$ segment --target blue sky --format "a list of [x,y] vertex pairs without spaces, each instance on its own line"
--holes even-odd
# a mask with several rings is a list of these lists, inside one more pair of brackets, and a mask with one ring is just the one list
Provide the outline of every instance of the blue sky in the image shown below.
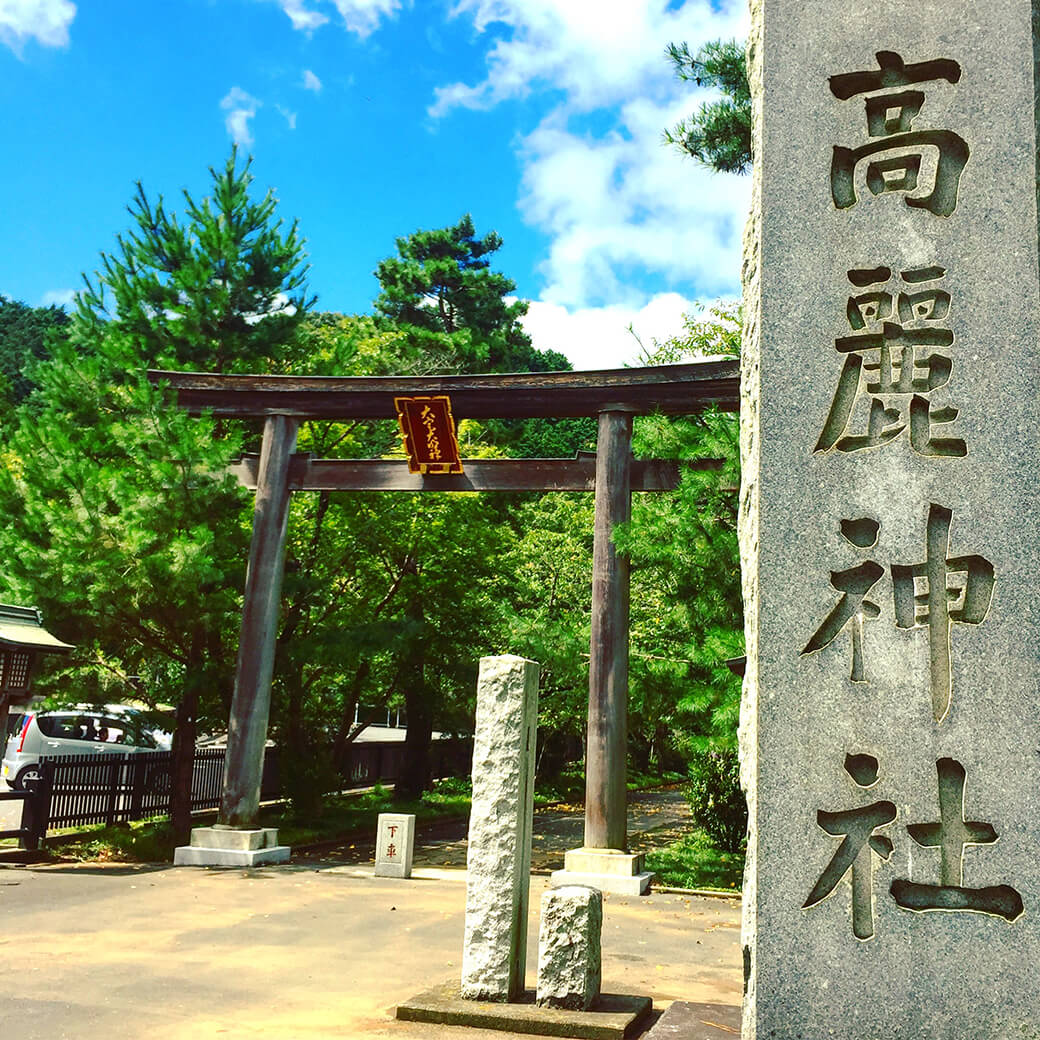
[[310,279],[322,309],[365,314],[378,290],[372,271],[402,234],[452,223],[470,211],[480,234],[495,228],[506,240],[495,265],[517,282],[518,294],[532,302],[526,325],[538,346],[563,350],[579,368],[604,367],[633,359],[637,348],[629,324],[646,340],[678,331],[680,314],[697,302],[738,293],[740,235],[749,195],[748,179],[709,173],[661,143],[661,132],[708,95],[674,79],[663,52],[668,41],[700,42],[747,32],[744,0],[166,0],[162,3],[122,0],[0,0],[0,97],[3,101],[5,154],[0,169],[0,293],[33,304],[66,300],[130,221],[125,208],[139,179],[149,194],[178,205],[183,187],[198,196],[208,191],[208,167],[222,164],[234,139],[253,157],[257,189],[275,188],[284,218],[299,218],[312,264]]

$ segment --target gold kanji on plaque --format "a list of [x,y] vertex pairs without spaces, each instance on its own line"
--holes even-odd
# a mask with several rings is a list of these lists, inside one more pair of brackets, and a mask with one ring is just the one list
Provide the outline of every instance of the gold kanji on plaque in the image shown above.
[[449,397],[442,395],[418,397],[395,397],[395,407],[409,463],[409,472],[427,474],[461,474],[463,471]]

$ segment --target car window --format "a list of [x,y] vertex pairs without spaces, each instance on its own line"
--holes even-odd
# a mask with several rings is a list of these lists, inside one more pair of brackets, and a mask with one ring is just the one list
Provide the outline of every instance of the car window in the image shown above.
[[153,735],[144,728],[144,723],[138,722],[134,743],[139,747],[151,749],[156,749],[158,745]]
[[97,719],[98,731],[96,738],[98,742],[121,744],[132,744],[133,741],[129,734],[130,730],[130,724],[128,720],[111,717],[102,717]]
[[93,742],[97,742],[101,739],[100,735],[100,721],[98,717],[93,715],[81,715],[76,717],[74,731],[69,735],[72,739]]
[[48,737],[58,739],[77,739],[79,735],[79,720],[76,716],[66,715],[51,715],[39,714],[37,718],[37,724],[41,732]]

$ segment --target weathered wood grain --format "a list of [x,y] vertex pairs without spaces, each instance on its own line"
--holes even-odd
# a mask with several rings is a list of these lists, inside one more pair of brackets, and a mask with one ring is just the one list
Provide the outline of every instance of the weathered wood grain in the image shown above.
[[[592,492],[595,488],[596,454],[580,453],[576,459],[463,459],[464,474],[458,475],[423,475],[409,472],[406,460],[366,459],[362,460],[314,459],[305,454],[292,455],[289,468],[289,487],[291,491],[393,491],[408,492],[431,491],[451,492],[498,491],[565,491]],[[704,459],[685,461],[655,459],[631,461],[631,490],[643,492],[669,491],[678,487],[681,469],[716,470],[722,467],[721,459]],[[246,488],[255,489],[260,456],[252,454],[242,457],[230,467],[230,473]]]
[[512,418],[593,416],[616,407],[634,413],[694,414],[712,405],[736,412],[739,405],[739,362],[732,359],[712,359],[689,364],[576,372],[400,377],[312,377],[148,371],[151,382],[167,384],[176,394],[179,405],[191,411],[244,418],[284,413],[301,419],[370,419],[395,418],[394,397],[448,394],[456,418]]
[[297,433],[297,421],[281,416],[271,416],[265,423],[262,451],[258,463],[259,478],[255,502],[252,538],[247,573],[236,676],[229,726],[220,822],[235,827],[257,827],[262,768],[269,714],[270,694],[279,612],[289,500],[288,472]]
[[588,725],[586,767],[586,804],[584,842],[586,848],[627,850],[626,778],[629,616],[629,557],[617,552],[611,538],[616,525],[629,521],[631,513],[631,463],[632,413],[608,410],[599,416],[595,505]]

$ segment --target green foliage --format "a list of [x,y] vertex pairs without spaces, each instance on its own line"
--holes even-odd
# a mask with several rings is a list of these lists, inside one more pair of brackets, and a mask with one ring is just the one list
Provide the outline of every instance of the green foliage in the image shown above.
[[702,104],[697,110],[665,133],[665,140],[696,160],[719,172],[746,173],[751,164],[751,135],[752,119],[750,89],[747,77],[744,45],[735,40],[715,40],[703,46],[693,54],[686,43],[668,45],[667,52],[677,77],[703,87],[718,88],[725,97]]
[[710,306],[702,314],[688,313],[682,317],[682,331],[665,341],[652,340],[652,348],[641,348],[639,355],[639,364],[647,366],[682,363],[694,359],[712,356],[724,356],[739,357],[740,353],[743,316],[741,303],[723,301]]
[[35,386],[27,373],[31,364],[49,357],[55,340],[62,338],[70,319],[63,309],[54,305],[34,308],[23,303],[0,296],[0,400],[14,405],[23,400]]
[[381,261],[375,273],[383,289],[375,302],[376,311],[393,326],[402,330],[432,358],[438,370],[469,372],[546,371],[571,368],[569,362],[559,352],[535,350],[520,322],[528,307],[526,301],[510,299],[516,288],[515,282],[490,268],[490,256],[502,246],[502,238],[493,231],[478,239],[472,217],[467,213],[455,226],[430,231],[420,230],[396,240],[398,255]]
[[748,815],[746,800],[740,786],[739,763],[736,751],[732,749],[696,751],[690,762],[689,770],[691,780],[687,793],[695,823],[704,830],[720,850],[741,854],[745,847]]
[[[140,695],[128,677],[145,676],[150,703],[178,702],[193,634],[199,625],[220,627],[235,609],[244,548],[236,521],[244,495],[222,474],[237,446],[237,439],[215,440],[211,423],[170,408],[144,378],[140,364],[128,369],[124,343],[100,342],[92,355],[62,344],[52,361],[36,369],[39,389],[19,413],[19,424],[6,441],[0,467],[0,497],[5,503],[5,523],[0,542],[7,565],[0,581],[6,594],[38,603],[61,632],[79,647],[60,672],[71,700],[107,699],[122,686],[126,697]],[[215,527],[223,519],[237,537],[219,538]]]
[[251,196],[251,158],[240,167],[234,147],[222,170],[210,169],[213,193],[199,202],[184,190],[185,219],[168,211],[161,195],[151,202],[140,182],[128,210],[135,226],[118,237],[116,253],[101,253],[101,270],[85,280],[85,290],[78,296],[73,337],[88,348],[114,329],[134,344],[139,360],[150,366],[164,365],[201,371],[258,371],[282,354],[313,300],[304,291],[307,268],[296,221],[286,231],[276,215],[277,201],[271,189],[258,201]]
[[665,848],[651,850],[646,853],[646,869],[655,872],[657,885],[680,888],[731,891],[737,897],[742,881],[744,857],[740,852],[720,851],[703,831],[697,830]]
[[593,531],[593,496],[584,494],[551,493],[527,500],[518,510],[514,520],[519,535],[512,553],[501,561],[504,572],[512,575],[512,594],[506,606],[511,651],[541,662],[539,705],[539,779],[560,774],[569,760],[580,759],[588,696],[588,667]]
[[[78,649],[49,676],[49,690],[73,701],[138,699],[178,706],[174,748],[193,748],[196,721],[227,722],[249,536],[250,496],[223,474],[242,443],[242,430],[182,412],[145,378],[148,366],[263,369],[269,357],[284,355],[304,314],[302,246],[294,228],[282,235],[270,192],[258,203],[251,199],[249,165],[238,167],[234,151],[221,171],[213,171],[214,195],[197,204],[187,193],[184,221],[149,200],[141,185],[129,209],[135,225],[78,297],[69,339],[30,372],[38,389],[24,401],[0,450],[0,499],[6,504],[0,549],[8,563],[0,577],[0,597],[42,605],[50,623]],[[186,826],[185,775],[175,791],[179,830]]]
[[[630,553],[632,564],[631,681],[630,726],[656,755],[666,747],[687,756],[699,748],[735,748],[741,684],[725,662],[743,653],[743,620],[736,524],[739,477],[739,427],[736,415],[711,410],[682,420],[649,415],[637,421],[633,448],[638,455],[689,460],[715,459],[719,469],[684,471],[679,489],[670,495],[635,496],[632,523],[615,535],[616,544]],[[736,305],[721,304],[700,317],[686,316],[682,334],[643,353],[644,363],[675,363],[695,357],[730,354],[739,347],[740,313]]]

